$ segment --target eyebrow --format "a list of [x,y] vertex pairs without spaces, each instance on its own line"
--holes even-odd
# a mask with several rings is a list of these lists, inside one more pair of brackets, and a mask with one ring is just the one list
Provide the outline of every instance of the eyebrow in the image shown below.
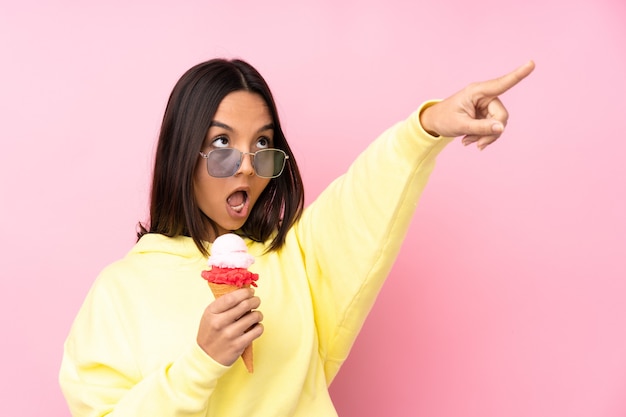
[[[231,132],[235,130],[227,124],[214,120],[210,123],[209,127],[213,127],[213,126],[222,128]],[[258,133],[269,130],[274,130],[274,126],[273,122],[263,126],[256,132]]]

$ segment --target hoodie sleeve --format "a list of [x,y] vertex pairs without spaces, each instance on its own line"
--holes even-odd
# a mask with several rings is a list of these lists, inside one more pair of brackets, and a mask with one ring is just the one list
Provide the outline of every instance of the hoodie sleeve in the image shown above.
[[146,375],[142,375],[137,364],[132,341],[122,315],[116,307],[118,297],[114,290],[99,279],[90,292],[76,318],[66,342],[59,377],[61,387],[73,417],[117,416],[121,417],[152,416],[157,417],[206,416],[207,405],[219,378],[228,368],[214,361],[196,344],[191,341],[187,350],[170,362]]
[[344,175],[335,180],[307,209],[298,225],[298,238],[305,254],[316,323],[320,344],[320,353],[324,359],[327,383],[331,382],[347,355],[377,295],[397,256],[420,196],[434,166],[436,156],[453,138],[434,137],[425,132],[419,122],[419,113],[434,101],[424,104],[406,120],[388,129],[359,156]]

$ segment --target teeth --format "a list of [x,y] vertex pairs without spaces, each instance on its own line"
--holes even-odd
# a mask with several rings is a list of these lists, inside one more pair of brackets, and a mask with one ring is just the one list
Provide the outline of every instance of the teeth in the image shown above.
[[244,206],[243,202],[242,204],[235,206],[231,206],[232,209],[237,212],[241,212]]

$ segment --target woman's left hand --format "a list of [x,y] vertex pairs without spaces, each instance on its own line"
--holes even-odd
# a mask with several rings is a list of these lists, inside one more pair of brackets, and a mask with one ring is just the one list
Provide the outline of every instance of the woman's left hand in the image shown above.
[[442,101],[424,109],[420,116],[420,122],[426,131],[435,136],[457,137],[463,136],[462,141],[464,145],[475,143],[481,150],[498,139],[503,132],[508,119],[508,112],[498,97],[524,79],[534,70],[535,66],[533,60],[505,75],[488,81],[472,83],[462,90]]

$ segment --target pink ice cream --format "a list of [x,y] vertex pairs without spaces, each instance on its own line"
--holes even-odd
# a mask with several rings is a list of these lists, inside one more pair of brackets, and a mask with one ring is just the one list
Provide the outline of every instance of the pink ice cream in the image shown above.
[[246,245],[242,238],[235,234],[231,233],[222,235],[215,239],[211,248],[211,255],[208,260],[208,265],[213,267],[209,270],[202,271],[202,277],[211,283],[231,285],[239,288],[252,286],[256,286],[256,282],[258,275],[248,271],[247,268],[255,262],[254,257],[248,253]]

